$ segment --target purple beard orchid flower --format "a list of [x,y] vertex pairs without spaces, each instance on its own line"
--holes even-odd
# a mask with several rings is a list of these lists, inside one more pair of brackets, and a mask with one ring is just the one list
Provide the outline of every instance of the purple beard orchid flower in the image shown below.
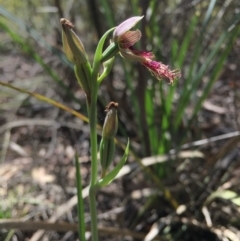
[[174,80],[181,77],[181,73],[179,69],[174,70],[170,70],[168,66],[160,62],[154,61],[154,56],[152,52],[142,51],[137,50],[132,46],[141,39],[141,33],[139,30],[131,31],[129,30],[132,28],[144,17],[132,17],[128,19],[116,27],[113,33],[113,41],[118,45],[121,56],[127,59],[137,61],[147,68],[156,79],[160,80],[165,79],[169,80],[169,84],[173,84]]

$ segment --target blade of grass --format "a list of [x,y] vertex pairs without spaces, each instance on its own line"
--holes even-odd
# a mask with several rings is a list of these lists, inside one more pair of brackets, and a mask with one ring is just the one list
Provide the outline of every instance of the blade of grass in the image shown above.
[[150,86],[152,87],[147,87],[145,93],[145,100],[146,118],[148,126],[149,136],[150,141],[151,153],[152,153],[156,154],[158,147],[158,132],[157,127],[155,124],[155,117],[154,110],[153,97],[155,93],[154,92],[154,85]]
[[190,125],[193,121],[193,120],[199,111],[203,103],[210,91],[212,87],[215,82],[219,77],[222,72],[223,69],[222,68],[227,59],[227,57],[231,50],[236,39],[240,32],[240,28],[238,27],[236,27],[233,31],[233,33],[229,36],[229,31],[226,32],[226,36],[228,39],[229,40],[227,44],[225,45],[227,46],[225,49],[218,58],[218,61],[215,67],[212,72],[212,74],[210,80],[207,84],[203,91],[201,96],[198,100],[194,108],[194,111],[191,118],[190,123]]
[[138,133],[142,141],[143,139],[143,134],[141,130],[140,119],[139,120],[140,114],[140,107],[138,104],[136,93],[133,83],[131,75],[132,76],[134,75],[134,71],[132,69],[128,68],[128,65],[126,61],[121,61],[124,69],[124,74],[127,88],[130,92],[130,98],[133,108],[133,109],[135,116],[135,120],[136,120],[139,131],[139,133]]
[[[205,16],[198,40],[195,45],[194,49],[193,58],[192,58],[187,78],[186,78],[182,92],[179,102],[178,106],[175,120],[174,125],[175,129],[177,129],[179,125],[182,118],[183,112],[184,114],[185,108],[186,100],[189,101],[189,92],[192,92],[193,89],[192,86],[195,82],[193,80],[197,70],[196,70],[199,59],[200,54],[203,48],[203,40],[205,36],[206,32],[206,30],[210,21],[214,7],[216,3],[216,0],[211,0],[209,4],[208,9]],[[188,90],[191,88],[191,91]]]
[[[235,18],[230,26],[221,36],[217,42],[212,50],[212,51],[206,60],[206,62],[199,71],[199,75],[196,77],[196,81],[200,82],[203,75],[203,73],[204,69],[209,65],[212,60],[212,59],[216,54],[216,61],[215,59],[216,64],[214,64],[214,68],[211,70],[211,74],[209,78],[210,80],[203,89],[202,94],[196,101],[196,104],[193,109],[194,109],[190,119],[187,124],[186,129],[189,129],[193,123],[195,118],[199,111],[202,105],[202,104],[207,97],[214,83],[218,78],[222,72],[222,68],[227,59],[227,57],[229,53],[233,46],[235,40],[239,34],[240,29],[238,25],[238,24],[240,20],[240,14],[238,14],[236,18]],[[221,47],[225,40],[228,41],[224,44],[227,46],[224,50],[225,51],[221,51]],[[181,142],[180,140],[181,144],[186,136],[186,131],[185,134],[181,136]],[[217,53],[220,52],[219,54]]]
[[198,22],[198,17],[194,15],[191,20],[187,31],[186,34],[184,34],[185,37],[184,38],[181,46],[177,58],[176,56],[176,61],[178,64],[180,68],[182,68],[184,61],[188,52],[187,49],[188,51],[189,46],[194,34],[194,30],[196,29],[196,26]]
[[[210,47],[208,56],[196,74],[196,75],[191,78],[192,82],[191,86],[190,86],[186,89],[181,97],[180,103],[181,102],[180,106],[178,106],[178,111],[177,111],[175,120],[174,124],[175,130],[177,129],[179,125],[187,105],[190,101],[192,94],[196,92],[199,85],[204,75],[209,69],[210,64],[214,61],[214,58],[220,51],[221,53],[221,46],[228,40],[230,36],[228,35],[230,34],[228,30],[225,30],[220,36],[218,40],[211,49],[211,45]],[[218,59],[215,60],[216,64],[218,60]],[[239,19],[239,18],[240,17],[236,18]]]
[[[186,33],[180,48],[177,56],[175,52],[174,54],[173,52],[175,48],[172,48],[172,58],[178,65],[180,69],[182,68],[184,61],[188,52],[188,49],[194,34],[194,31],[198,21],[198,18],[194,15],[191,19],[189,27]],[[162,130],[167,129],[168,129],[169,125],[169,123],[171,123],[173,122],[169,120],[172,108],[172,106],[174,94],[176,92],[177,84],[176,82],[174,85],[174,86],[171,87],[169,92],[163,103],[165,104],[165,109],[166,111],[162,121]],[[174,44],[176,40],[172,42]]]
[[113,26],[115,26],[115,22],[113,12],[111,8],[111,6],[109,2],[110,1],[102,0],[101,3],[102,7],[103,5],[104,11],[104,15],[107,21],[106,22],[108,26],[106,27],[111,28]]
[[89,121],[87,117],[80,113],[70,108],[65,105],[61,104],[61,103],[51,99],[45,96],[41,95],[37,93],[31,92],[26,90],[12,85],[4,82],[0,81],[0,85],[4,86],[8,88],[10,88],[20,92],[28,94],[33,97],[39,100],[50,104],[54,106],[64,110],[70,113],[88,123]]
[[4,240],[5,241],[10,241],[15,233],[15,230],[11,229],[8,233]]

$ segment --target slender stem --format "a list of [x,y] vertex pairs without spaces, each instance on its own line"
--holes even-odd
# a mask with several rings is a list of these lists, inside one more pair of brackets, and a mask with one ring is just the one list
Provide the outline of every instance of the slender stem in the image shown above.
[[89,110],[89,118],[90,130],[91,148],[91,181],[90,186],[93,185],[95,185],[97,181],[97,175],[98,171],[97,166],[98,168],[97,157],[97,116],[97,107],[96,109],[97,103],[97,99],[96,97],[92,95],[91,102]]
[[95,192],[93,187],[90,187],[89,192],[89,201],[90,207],[91,223],[91,227],[92,241],[98,241],[98,236],[97,219],[97,212],[96,207],[97,205],[95,197]]
[[85,234],[86,229],[85,227],[84,210],[84,206],[82,194],[82,183],[81,176],[80,167],[78,159],[78,155],[76,153],[75,158],[76,176],[77,185],[77,189],[78,205],[77,203],[78,217],[79,221],[78,222],[78,232],[79,240],[84,241],[86,241]]
[[91,99],[91,101],[90,106],[88,102],[88,111],[90,127],[91,150],[91,178],[89,194],[90,210],[91,220],[91,224],[92,240],[94,241],[98,241],[97,217],[96,202],[95,195],[94,186],[97,182],[98,167],[97,156],[97,128],[96,130],[97,122],[97,97],[98,87],[97,82],[92,90]]
[[97,122],[97,98],[99,85],[98,80],[99,70],[101,62],[102,56],[102,51],[104,43],[108,34],[112,32],[114,27],[106,32],[100,40],[97,47],[94,58],[92,70],[91,87],[91,98],[87,100],[88,111],[90,128],[91,150],[91,179],[89,193],[90,211],[91,219],[91,223],[92,241],[98,241],[97,216],[95,193],[94,189],[95,189],[97,182],[98,167],[97,156],[97,128],[96,130]]

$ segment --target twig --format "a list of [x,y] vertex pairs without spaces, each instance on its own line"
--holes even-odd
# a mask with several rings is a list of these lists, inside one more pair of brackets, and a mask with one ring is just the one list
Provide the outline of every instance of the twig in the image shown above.
[[[218,141],[226,139],[235,137],[240,135],[240,131],[236,131],[234,132],[233,132],[217,136],[212,137],[205,139],[200,140],[189,143],[187,143],[181,146],[181,149],[187,149],[187,148],[199,146],[207,144]],[[170,151],[170,153],[174,153],[177,151],[174,149]]]
[[[37,222],[17,220],[2,219],[1,221],[0,219],[0,229],[16,229],[32,231],[41,229],[42,230],[47,231],[51,230],[63,232],[72,231],[77,232],[78,228],[77,224],[64,223],[42,222]],[[142,239],[144,238],[146,234],[144,233],[137,232],[131,231],[127,229],[121,229],[110,227],[98,226],[98,231],[99,229],[100,234],[111,235],[122,235],[126,236],[126,235],[130,236],[134,238]],[[160,236],[156,236],[156,240],[160,240]],[[87,230],[90,231],[90,227],[86,227]]]
[[18,154],[23,157],[28,157],[30,156],[29,153],[26,152],[21,146],[14,142],[10,141],[9,144],[9,149],[10,149]]

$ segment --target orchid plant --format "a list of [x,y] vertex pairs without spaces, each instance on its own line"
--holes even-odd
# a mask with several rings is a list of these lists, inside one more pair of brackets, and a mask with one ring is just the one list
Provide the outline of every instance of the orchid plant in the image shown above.
[[[117,111],[118,103],[110,102],[106,109],[107,114],[105,120],[102,132],[102,139],[98,151],[97,135],[97,98],[99,86],[104,79],[110,72],[112,68],[115,56],[119,53],[123,58],[138,62],[147,68],[153,76],[159,80],[166,80],[171,84],[181,76],[180,69],[170,70],[168,66],[154,60],[153,52],[141,51],[134,48],[134,44],[138,42],[141,38],[141,32],[138,30],[131,30],[144,16],[136,16],[128,19],[116,27],[109,30],[103,35],[98,44],[92,66],[90,63],[82,42],[74,32],[72,23],[66,19],[61,19],[62,31],[63,49],[67,57],[73,64],[76,77],[80,86],[84,91],[86,95],[86,99],[90,128],[91,150],[91,179],[89,191],[89,196],[91,220],[91,226],[92,240],[97,241],[98,239],[96,200],[96,192],[101,188],[113,181],[125,163],[127,159],[129,148],[129,140],[123,156],[117,165],[109,172],[109,168],[113,160],[115,145],[114,139],[118,126]],[[78,189],[78,205],[79,227],[79,240],[85,240],[85,228],[83,210],[83,204],[81,192],[81,180],[80,176],[78,158],[76,158],[77,185]],[[113,31],[113,35],[109,47],[104,50],[102,49],[107,38]],[[97,154],[99,150],[100,154],[100,162],[102,169],[102,174],[98,179],[98,163]],[[103,70],[100,74],[100,68],[103,64]]]

